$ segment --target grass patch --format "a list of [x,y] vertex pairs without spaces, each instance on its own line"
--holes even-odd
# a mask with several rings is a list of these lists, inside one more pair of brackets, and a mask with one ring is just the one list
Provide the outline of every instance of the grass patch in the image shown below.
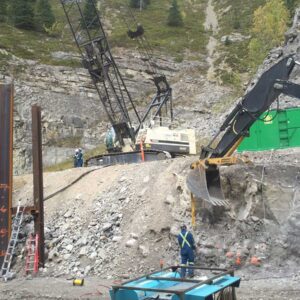
[[[167,26],[167,17],[171,1],[152,0],[148,8],[141,12],[137,9],[132,10],[138,20],[144,25],[146,35],[153,49],[176,56],[178,60],[182,59],[186,49],[198,53],[206,53],[206,46],[208,38],[203,26],[205,15],[206,0],[191,0],[187,1],[181,0],[178,1],[184,17],[184,26],[179,28]],[[73,52],[77,53],[77,48],[74,41],[61,5],[58,0],[50,0],[56,19],[56,21],[61,29],[57,37],[52,37],[46,34],[28,30],[21,30],[7,24],[1,23],[0,30],[0,48],[6,49],[10,53],[20,58],[36,60],[40,63],[52,65],[60,65],[74,67],[80,66],[80,62],[69,60],[57,60],[52,57],[51,53],[56,51]],[[110,44],[113,46],[117,46],[129,48],[136,48],[138,44],[127,36],[127,27],[123,20],[122,15],[127,14],[124,9],[124,0],[106,0],[101,3],[101,9],[100,14],[102,18],[112,24],[112,28],[108,31]],[[0,64],[5,64],[4,58],[0,57]]]
[[70,160],[67,160],[57,164],[45,167],[44,168],[44,172],[56,172],[72,168],[74,164],[72,159],[68,159]]
[[[73,168],[74,164],[74,163],[73,159],[69,159],[54,165],[44,167],[44,171],[47,172],[56,172],[68,169]],[[100,144],[100,145],[93,149],[84,152],[84,161],[92,157],[106,153],[106,148],[105,144]]]
[[[183,15],[184,27],[171,27],[167,25],[168,12],[171,1],[152,0],[149,6],[141,12],[138,9],[132,10],[138,20],[142,23],[145,29],[145,34],[154,49],[157,50],[174,55],[179,55],[184,53],[186,49],[195,52],[206,53],[206,46],[208,38],[203,25],[205,18],[205,8],[207,1],[205,0],[193,0],[189,1],[179,0],[178,3],[181,9]],[[135,47],[136,43],[130,40],[126,34],[127,29],[119,15],[113,13],[124,4],[124,0],[113,0],[115,11],[111,10],[112,1],[106,1],[104,5],[104,14],[107,19],[113,22],[114,26],[111,37],[111,44],[118,46]]]
[[59,51],[73,52],[76,51],[75,45],[73,45],[73,40],[50,37],[45,34],[40,33],[31,31],[21,30],[15,28],[9,25],[5,24],[1,24],[0,29],[0,48],[7,50],[11,54],[24,59],[29,59],[38,61],[39,63],[48,64],[63,64],[65,61],[58,61],[54,59],[51,55],[52,52]]

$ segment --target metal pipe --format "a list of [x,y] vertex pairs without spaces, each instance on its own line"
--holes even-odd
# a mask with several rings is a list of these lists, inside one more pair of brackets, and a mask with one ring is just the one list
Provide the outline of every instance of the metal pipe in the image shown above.
[[199,283],[203,282],[201,280],[193,279],[178,278],[164,277],[148,276],[147,275],[146,279],[151,280],[168,281],[180,282],[189,283]]

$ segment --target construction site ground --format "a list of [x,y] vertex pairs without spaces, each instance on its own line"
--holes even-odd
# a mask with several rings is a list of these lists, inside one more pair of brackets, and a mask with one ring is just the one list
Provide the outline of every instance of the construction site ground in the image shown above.
[[[24,243],[18,245],[17,258],[12,268],[18,278],[6,283],[0,282],[1,299],[109,299],[107,292],[114,280],[121,281],[152,272],[159,268],[160,259],[164,260],[165,265],[173,265],[179,263],[179,248],[176,237],[183,223],[187,224],[194,236],[197,245],[196,256],[196,264],[212,267],[229,268],[237,268],[237,274],[242,276],[241,286],[238,290],[238,299],[299,299],[300,292],[299,287],[300,279],[299,266],[300,262],[299,243],[300,238],[299,149],[293,149],[247,154],[254,164],[230,166],[221,169],[222,184],[225,196],[230,202],[230,207],[216,210],[212,207],[198,203],[196,226],[192,229],[190,194],[186,185],[186,178],[189,172],[189,166],[197,157],[182,158],[139,164],[74,169],[44,174],[46,263],[39,276],[30,280],[24,278],[24,268],[25,264]],[[14,177],[14,206],[19,199],[23,205],[32,206],[32,174]],[[28,215],[20,234],[25,238],[33,226],[32,218]],[[85,278],[84,287],[72,286],[72,278]],[[259,259],[259,264],[253,265],[252,258]]]
[[[23,299],[21,300],[38,299],[47,299],[52,300],[57,299],[64,299],[73,300],[77,299],[94,300],[98,299],[105,300],[110,300],[108,292],[110,287],[114,282],[93,277],[85,278],[85,282],[84,286],[73,286],[72,280],[62,279],[64,278],[35,278],[30,280],[22,279],[17,279],[7,283],[0,282],[0,286],[1,294],[0,299],[6,300]],[[236,290],[238,300],[257,300],[264,299],[280,300],[284,299],[289,300],[298,300],[300,293],[300,278],[282,278],[278,279],[269,279],[243,280],[240,287]]]

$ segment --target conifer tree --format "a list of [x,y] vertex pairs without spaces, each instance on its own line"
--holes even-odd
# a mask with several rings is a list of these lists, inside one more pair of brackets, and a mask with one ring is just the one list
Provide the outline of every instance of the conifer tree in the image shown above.
[[83,12],[84,20],[82,21],[82,25],[83,27],[88,26],[89,29],[92,29],[99,28],[100,25],[98,21],[96,8],[94,0],[87,0],[85,4]]
[[45,31],[45,27],[49,28],[54,24],[55,20],[55,19],[49,0],[37,0],[35,5],[34,16],[34,23],[36,30],[41,31]]
[[129,3],[130,7],[135,8],[141,8],[142,5],[142,8],[146,8],[150,3],[150,0],[130,0]]
[[173,0],[171,8],[169,9],[169,13],[167,23],[170,26],[179,27],[183,26],[183,21],[181,13],[178,5],[177,0]]
[[7,0],[0,0],[0,22],[2,22],[6,21],[7,15]]
[[138,8],[140,4],[140,0],[130,0],[129,4],[130,6],[130,7],[134,8]]
[[33,10],[32,3],[31,1],[17,0],[12,0],[14,1],[10,1],[9,8],[9,18],[14,26],[18,28],[25,29],[30,29],[34,28],[34,14]]
[[291,13],[293,13],[295,8],[296,2],[295,0],[285,0],[286,5],[288,9],[289,9]]

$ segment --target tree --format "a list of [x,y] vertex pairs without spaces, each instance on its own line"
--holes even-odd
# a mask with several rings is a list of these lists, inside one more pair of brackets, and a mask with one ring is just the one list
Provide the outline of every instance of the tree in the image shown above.
[[286,5],[290,12],[291,13],[293,13],[296,5],[297,0],[285,0]]
[[11,21],[14,26],[23,29],[30,29],[34,28],[34,14],[32,5],[31,1],[18,0],[14,0],[10,2],[9,9],[9,16]]
[[0,0],[0,22],[2,22],[6,21],[7,13],[7,0]]
[[130,7],[135,8],[145,8],[150,4],[150,0],[130,0],[129,3]]
[[254,13],[252,33],[253,33],[253,37],[249,45],[249,56],[254,66],[261,62],[264,58],[268,52],[271,48],[280,46],[282,44],[284,35],[287,29],[287,24],[289,20],[289,11],[285,5],[284,0],[269,0],[264,6],[260,6]]
[[173,0],[171,8],[169,9],[169,13],[167,23],[170,26],[179,27],[183,26],[183,21],[181,13],[178,5],[177,0]]
[[41,31],[45,31],[45,28],[49,28],[54,24],[55,20],[55,19],[49,0],[37,0],[35,5],[34,16],[34,23],[36,30]]
[[95,5],[94,0],[87,0],[84,7],[83,13],[84,19],[82,23],[83,28],[84,27],[86,26],[90,29],[94,29],[99,28],[100,25],[98,21],[96,6]]

